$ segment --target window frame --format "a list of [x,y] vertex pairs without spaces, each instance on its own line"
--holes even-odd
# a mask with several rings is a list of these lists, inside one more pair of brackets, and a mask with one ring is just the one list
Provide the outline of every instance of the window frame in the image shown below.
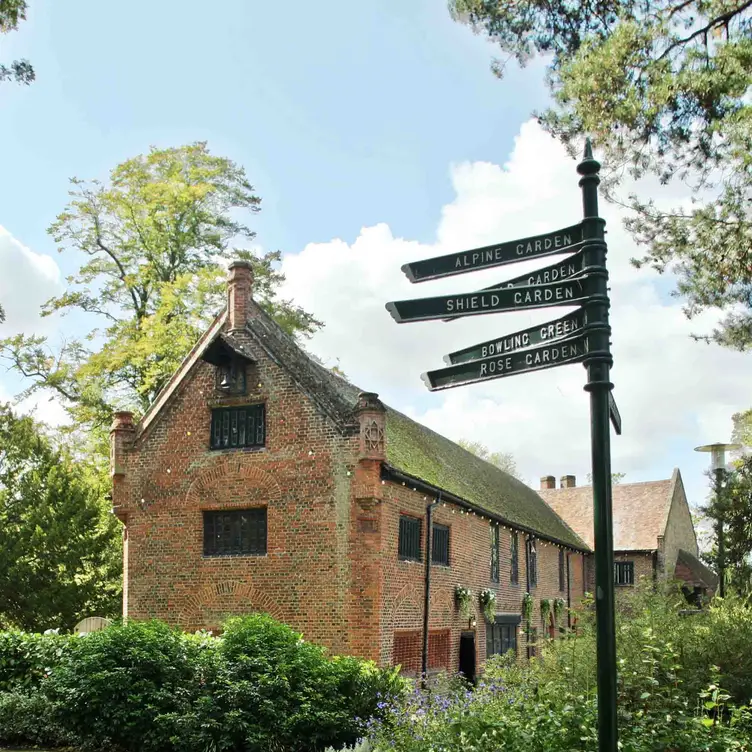
[[510,584],[517,586],[519,585],[519,536],[516,531],[512,531],[510,537]]
[[[614,561],[614,584],[618,587],[632,587],[635,583],[635,572],[634,561],[631,560],[627,561]],[[620,573],[629,573],[629,576],[620,578]]]
[[[516,658],[518,655],[519,645],[517,637],[521,618],[519,615],[511,615],[501,614],[495,616],[494,622],[486,622],[486,659],[496,655],[505,655],[512,649]],[[506,633],[507,645],[510,641],[513,645],[505,651],[503,648]],[[498,643],[499,648],[498,652],[495,648]]]
[[529,584],[529,588],[532,589],[536,587],[538,583],[538,569],[537,548],[535,538],[529,537],[526,541],[526,559],[527,579]]
[[500,526],[495,523],[491,523],[490,528],[490,544],[491,548],[490,571],[490,579],[492,583],[500,583]]
[[[264,402],[240,405],[212,407],[209,436],[209,450],[214,451],[250,449],[260,449],[266,446],[266,406]],[[252,416],[254,420],[253,429],[254,437],[253,441],[248,440],[250,423]],[[243,410],[245,426],[241,429],[238,419],[241,411]],[[235,444],[230,443],[233,432],[238,436]],[[240,441],[241,431],[244,438],[242,444]],[[233,413],[235,413],[235,421],[233,429]]]
[[566,554],[563,548],[559,548],[559,592],[566,592],[567,588],[566,577]]
[[[442,524],[432,523],[431,561],[432,565],[448,567],[450,566],[450,527]],[[446,557],[440,560],[436,558],[437,544],[437,532],[442,533],[446,533],[446,545],[445,547]]]
[[[406,514],[399,514],[398,542],[398,559],[401,561],[407,561],[422,562],[422,519]],[[407,544],[407,541],[403,547],[403,523],[408,523],[417,525],[417,554],[413,555],[409,552],[402,553]]]
[[[268,508],[264,505],[239,509],[202,509],[202,558],[227,558],[251,556],[266,556],[268,551]],[[233,549],[225,543],[220,551],[217,545],[216,520],[222,516],[232,519],[242,519],[241,515],[249,515],[250,517],[248,537],[249,545],[248,549],[243,549],[243,538],[242,529],[238,531],[233,530],[227,535],[233,537],[238,536],[240,544]],[[254,535],[250,525],[263,523],[263,530]],[[212,536],[208,534],[207,522],[211,519],[215,527]],[[206,544],[213,539],[216,546],[212,549]],[[254,548],[254,538],[258,540],[258,545]],[[228,523],[223,523],[224,527]]]

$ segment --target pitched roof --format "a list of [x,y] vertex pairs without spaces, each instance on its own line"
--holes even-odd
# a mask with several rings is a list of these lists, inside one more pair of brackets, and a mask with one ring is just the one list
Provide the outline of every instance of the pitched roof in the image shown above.
[[[544,536],[579,549],[585,549],[586,545],[570,527],[546,505],[536,492],[515,478],[392,408],[386,405],[386,460],[390,467],[515,524],[536,531]],[[249,320],[248,329],[270,357],[285,369],[302,390],[341,427],[357,427],[357,419],[354,411],[358,397],[362,390],[318,363],[302,350],[279,326],[275,321],[260,309]]]
[[[658,545],[657,537],[664,533],[672,498],[676,474],[675,470],[673,479],[627,484],[615,484],[612,488],[614,550],[656,551]],[[543,489],[538,492],[549,506],[561,516],[590,547],[594,548],[594,527],[592,486],[584,486],[575,488]]]
[[677,568],[682,564],[688,568],[695,576],[697,580],[701,582],[707,587],[714,589],[718,586],[718,579],[717,575],[695,556],[690,552],[688,552],[683,549],[679,549],[677,560]]

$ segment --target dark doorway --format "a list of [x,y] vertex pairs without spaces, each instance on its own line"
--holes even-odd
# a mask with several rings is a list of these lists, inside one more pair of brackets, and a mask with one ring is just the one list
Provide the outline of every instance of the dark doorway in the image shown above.
[[462,632],[460,639],[459,662],[459,670],[461,675],[469,682],[474,684],[476,677],[476,657],[475,636],[475,632]]

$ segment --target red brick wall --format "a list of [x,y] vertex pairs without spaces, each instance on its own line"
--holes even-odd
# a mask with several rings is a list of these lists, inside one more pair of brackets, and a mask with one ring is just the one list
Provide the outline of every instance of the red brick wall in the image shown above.
[[[264,609],[303,632],[307,639],[325,644],[337,652],[363,653],[364,637],[358,635],[359,624],[348,623],[347,607],[354,597],[351,483],[358,451],[358,436],[343,437],[277,365],[255,352],[261,364],[249,370],[249,395],[244,398],[222,398],[215,393],[214,367],[199,361],[159,418],[125,456],[125,476],[115,479],[113,501],[126,525],[128,540],[125,565],[128,581],[125,610],[134,619],[157,617],[187,629],[218,627],[226,616]],[[202,510],[245,507],[268,506],[268,548],[266,556],[203,558]],[[264,449],[209,451],[211,406],[266,402],[267,440]],[[358,592],[361,603],[367,594]]]
[[[473,593],[473,616],[476,622],[476,661],[479,668],[485,660],[486,648],[485,621],[478,602],[478,594],[484,587],[497,591],[497,613],[521,614],[522,600],[526,590],[525,535],[519,532],[519,585],[510,584],[510,531],[502,527],[500,531],[500,583],[492,583],[490,577],[490,521],[478,515],[463,514],[453,505],[439,505],[433,512],[433,522],[450,527],[450,567],[432,566],[429,631],[449,630],[449,664],[452,671],[458,670],[460,633],[469,629],[468,619],[462,617],[455,605],[454,590],[457,583],[469,587]],[[422,518],[422,536],[425,536],[425,509],[430,499],[423,494],[396,483],[388,483],[384,488],[384,503],[382,511],[382,534],[384,553],[382,572],[382,624],[379,659],[385,665],[404,661],[404,638],[397,637],[403,655],[394,655],[395,635],[422,631],[425,567],[423,562],[399,561],[398,556],[399,515],[404,514]],[[532,623],[542,634],[541,599],[566,599],[568,593],[559,590],[559,548],[538,539],[538,585],[532,591],[534,602]],[[582,595],[582,554],[570,551],[570,590],[572,607],[579,605]],[[522,628],[518,634],[518,655],[525,655],[525,636]],[[561,619],[566,627],[566,615]],[[420,651],[420,641],[414,649]],[[417,660],[411,657],[410,666]]]

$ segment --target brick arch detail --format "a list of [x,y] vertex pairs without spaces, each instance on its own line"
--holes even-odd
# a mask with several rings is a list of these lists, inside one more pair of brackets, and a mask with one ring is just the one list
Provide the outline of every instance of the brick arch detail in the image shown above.
[[282,494],[280,487],[273,475],[248,462],[244,455],[239,458],[224,459],[212,466],[201,471],[191,483],[186,493],[184,504],[190,508],[202,508],[214,506],[222,506],[226,504],[256,502],[273,503],[281,500]]
[[243,615],[255,612],[267,613],[276,619],[283,620],[282,610],[272,597],[256,588],[251,583],[235,580],[224,580],[205,584],[185,600],[184,606],[177,616],[176,623],[181,628],[195,628],[218,627],[221,620],[226,617]]

